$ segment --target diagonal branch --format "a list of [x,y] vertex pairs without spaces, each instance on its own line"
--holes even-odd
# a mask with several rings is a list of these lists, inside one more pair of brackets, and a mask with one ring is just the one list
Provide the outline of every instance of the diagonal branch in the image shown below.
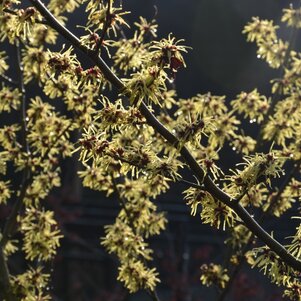
[[118,90],[123,90],[125,87],[122,81],[112,72],[107,64],[96,54],[94,50],[91,50],[84,46],[78,38],[58,21],[40,0],[29,0],[36,8],[42,15],[48,23],[48,25],[58,32],[76,48],[80,50],[90,58],[100,69],[103,73],[107,80],[113,84]]
[[[226,286],[218,297],[216,301],[223,301],[226,297],[228,293],[231,289],[235,278],[246,260],[245,255],[246,253],[250,248],[254,240],[254,234],[252,234],[244,246],[241,251],[241,254],[238,259],[238,264],[234,266],[234,267],[230,275],[230,278],[226,285]],[[259,219],[261,221],[273,210],[280,198],[284,190],[293,177],[299,169],[301,164],[301,163],[300,159],[292,168],[285,178],[280,187],[276,195],[273,196],[269,205],[269,206],[265,212],[263,212]]]
[[[206,175],[201,167],[186,147],[184,145],[181,149],[181,154],[184,161],[188,165],[199,181],[204,183],[206,189],[214,197],[235,211],[236,213],[245,224],[248,229],[259,238],[272,250],[287,264],[296,270],[301,271],[301,261],[293,256],[276,240],[267,233],[245,209],[217,186],[208,175]],[[125,85],[111,70],[101,57],[100,57],[80,43],[80,40],[57,20],[40,0],[30,0],[31,2],[44,17],[52,28],[56,30],[75,47],[85,53],[100,69],[106,79],[120,91],[125,89]],[[167,142],[175,147],[179,145],[177,137],[170,132],[151,112],[143,101],[139,108],[146,119],[149,125],[153,127]]]

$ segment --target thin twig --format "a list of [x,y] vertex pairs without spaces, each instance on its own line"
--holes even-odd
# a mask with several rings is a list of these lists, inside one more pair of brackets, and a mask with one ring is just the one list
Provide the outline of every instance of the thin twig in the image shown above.
[[7,262],[3,252],[3,248],[1,246],[0,249],[0,298],[3,297],[3,300],[10,301],[17,301],[17,299],[12,292],[12,289],[11,284],[9,280],[9,271],[7,266]]
[[[300,160],[296,162],[293,167],[290,171],[286,176],[277,193],[272,199],[268,208],[264,213],[268,214],[273,210],[279,199],[284,190],[287,186],[288,184],[299,169],[301,164],[301,160]],[[262,219],[264,218],[264,214],[261,218]]]
[[[24,198],[26,194],[26,191],[29,185],[31,176],[31,172],[30,168],[27,162],[23,171],[21,187],[20,194],[15,203],[4,227],[2,238],[0,244],[4,247],[9,239],[15,228],[17,223],[17,216],[20,212],[22,208]],[[21,51],[19,41],[17,41],[16,45],[17,67],[19,80],[19,90],[21,94],[21,106],[20,110],[21,128],[21,143],[23,151],[27,154],[29,160],[30,155],[30,151],[29,146],[27,139],[27,131],[26,108],[26,93],[24,84],[23,71],[23,67],[21,59]]]
[[243,198],[247,193],[248,195],[248,188],[246,188],[235,200],[235,202],[239,203]]
[[[280,84],[272,96],[271,104],[268,111],[265,115],[262,125],[256,140],[257,142],[255,147],[254,152],[258,151],[259,149],[263,147],[263,130],[266,124],[267,124],[268,118],[273,111],[279,99],[280,93]],[[223,301],[231,287],[236,276],[245,260],[244,255],[249,248],[251,243],[254,239],[254,234],[249,239],[243,250],[242,255],[239,263],[234,269],[226,286],[216,301]],[[269,214],[277,203],[282,193],[296,171],[300,166],[300,160],[286,177],[276,195],[273,197],[267,210],[264,212],[259,220],[262,221],[265,216]],[[282,67],[280,73],[280,78],[282,78],[289,63],[290,53],[293,48],[297,38],[297,29],[293,28],[290,35],[288,49],[287,47]],[[301,5],[301,1],[299,1],[299,8]],[[272,141],[274,139],[269,139]]]
[[[25,172],[29,173],[28,178],[24,179],[21,185],[21,188],[20,193],[16,201],[4,227],[2,238],[0,242],[0,246],[5,246],[7,242],[14,233],[16,224],[17,222],[17,216],[21,209],[23,204],[23,202],[26,196],[26,192],[28,188],[31,184],[33,180],[34,175],[30,170],[28,166],[28,170],[23,172],[25,173]],[[55,142],[50,146],[48,146],[48,148],[44,154],[41,159],[41,162],[46,159],[49,153],[53,147],[55,147],[60,138],[69,130],[72,125],[71,122],[56,138]]]
[[147,293],[153,300],[154,301],[160,301],[160,300],[156,291],[147,291]]
[[57,20],[40,0],[30,0],[31,2],[36,8],[43,16],[47,22],[47,24],[59,33],[75,47],[87,55],[89,59],[95,63],[101,70],[107,80],[113,84],[118,90],[123,90],[125,87],[122,81],[111,71],[109,67],[99,55],[95,53],[95,51],[88,48],[84,45],[81,42],[76,36],[65,27]]
[[[14,232],[14,226],[16,223],[16,214],[20,211],[23,201],[26,196],[26,191],[29,186],[32,182],[34,176],[31,172],[29,168],[25,168],[23,177],[23,181],[21,185],[20,194],[17,199],[12,210],[10,215],[7,220],[6,224],[3,231],[3,236],[0,244],[4,246],[9,238]],[[23,148],[30,157],[30,151],[28,143],[26,136],[27,136],[27,131],[26,108],[26,99],[24,83],[23,78],[23,69],[21,61],[20,51],[18,51],[18,60],[20,81],[19,88],[22,93],[21,113],[22,127],[22,134]],[[46,159],[48,155],[52,148],[56,146],[57,143],[64,134],[72,127],[71,121],[61,132],[59,135],[57,135],[52,145],[49,145],[45,152],[40,159],[41,162]],[[27,179],[24,178],[26,173],[28,173]]]
[[3,80],[8,84],[14,86],[18,86],[18,82],[15,81],[11,78],[3,74],[0,74],[0,76],[2,79]]
[[[15,11],[12,9],[8,8],[4,8],[3,11],[4,12],[15,16],[19,16],[18,15],[17,11]],[[48,25],[46,24],[48,24],[46,20],[41,20],[35,19],[34,22],[38,24]]]
[[[243,248],[241,252],[241,255],[239,259],[238,258],[238,263],[234,268],[231,273],[229,280],[226,285],[226,286],[218,297],[217,301],[223,301],[227,294],[230,290],[235,279],[242,266],[245,261],[245,257],[244,256],[249,249],[255,238],[254,234],[252,234]],[[276,195],[272,197],[272,199],[267,210],[263,213],[259,219],[262,222],[267,215],[271,212],[278,201],[285,188],[299,169],[301,162],[301,161],[298,161],[290,171],[282,183]]]
[[[280,99],[280,90],[281,86],[280,83],[277,87],[276,91],[274,92],[272,96],[270,105],[267,112],[265,113],[264,118],[264,119],[261,125],[260,130],[256,139],[256,145],[254,151],[255,152],[262,148],[263,146],[263,131],[267,123],[268,123],[269,117],[272,114],[274,110],[276,105]],[[299,28],[293,27],[290,34],[289,43],[285,53],[283,63],[281,67],[280,74],[279,78],[283,78],[285,71],[288,66],[289,61],[290,57],[290,53],[296,41]],[[301,5],[301,0],[299,3],[299,8]]]
[[[9,215],[5,224],[2,236],[0,243],[0,247],[4,247],[9,239],[14,235],[16,227],[17,221],[17,217],[20,212],[22,208],[24,199],[25,199],[27,190],[28,188],[32,183],[34,176],[35,175],[31,172],[29,167],[25,167],[24,173],[28,172],[28,178],[22,181],[20,193],[11,211],[10,215]],[[41,163],[47,156],[51,147],[49,147],[42,158]],[[51,146],[54,147],[57,142],[57,141]]]
[[[135,226],[133,220],[133,219],[130,215],[130,213],[127,208],[126,205],[126,200],[121,196],[116,182],[112,174],[111,178],[113,185],[114,192],[116,193],[119,201],[120,201],[121,205],[124,210],[127,217],[129,224],[130,229],[131,227],[132,232],[136,234],[135,230]],[[154,300],[152,301],[160,301],[160,300],[155,289],[154,291],[149,290],[145,290],[149,296]],[[144,259],[144,264],[147,265],[145,261]]]
[[[20,194],[14,204],[10,214],[5,224],[0,243],[0,266],[1,264],[0,275],[2,280],[0,280],[0,286],[3,286],[4,295],[6,296],[7,300],[15,300],[16,298],[12,293],[10,284],[9,279],[9,272],[6,261],[4,257],[3,251],[5,246],[11,235],[15,230],[17,222],[17,217],[21,210],[23,205],[23,200],[26,194],[26,191],[29,185],[30,180],[31,176],[31,171],[29,166],[26,162],[26,165],[23,171],[22,181]],[[17,68],[19,77],[19,90],[21,94],[21,107],[20,111],[21,123],[21,135],[22,145],[23,151],[27,153],[28,157],[30,156],[30,152],[27,137],[26,109],[26,93],[24,84],[23,73],[23,67],[21,59],[21,51],[20,46],[18,40],[16,44]]]
[[[27,190],[31,183],[33,179],[33,175],[31,171],[30,167],[27,162],[23,172],[22,181],[21,185],[20,192],[7,219],[1,236],[0,245],[0,285],[1,291],[6,301],[18,301],[12,292],[11,285],[9,279],[9,272],[7,264],[7,260],[4,255],[3,251],[8,241],[14,233],[16,228],[17,222],[17,217],[20,213],[23,205],[23,201],[26,196]],[[19,90],[21,94],[21,106],[20,110],[21,128],[21,141],[22,149],[27,155],[30,159],[30,150],[27,138],[27,127],[26,104],[26,92],[24,83],[23,72],[23,67],[21,57],[21,50],[18,40],[16,43],[17,69],[19,78],[18,85]],[[54,144],[56,144],[59,139],[65,131],[69,129],[72,124],[70,123],[66,129],[58,136]],[[42,159],[46,158],[50,150],[50,145]],[[16,83],[9,79],[7,80],[11,83]]]
[[29,146],[27,139],[27,126],[26,105],[26,94],[23,75],[23,66],[21,56],[21,50],[18,40],[17,42],[16,48],[17,50],[17,60],[18,64],[19,84],[19,89],[21,93],[21,111],[20,109],[21,117],[21,122],[22,126],[21,130],[22,134],[22,142],[23,150],[28,156],[30,155],[30,151]]
[[[247,211],[247,210],[237,203],[227,194],[216,185],[209,176],[205,174],[202,168],[186,147],[183,146],[180,153],[186,164],[190,167],[191,171],[195,174],[199,181],[204,183],[206,190],[215,198],[219,200],[226,205],[233,209],[245,224],[247,228],[259,238],[283,260],[287,264],[296,270],[301,271],[301,261],[296,258],[291,254],[275,239],[265,231]],[[100,56],[95,55],[95,53],[80,43],[80,40],[57,20],[40,0],[30,0],[33,5],[35,6],[48,22],[51,27],[56,30],[67,40],[72,43],[74,47],[85,53],[100,69],[106,79],[120,91],[127,89],[125,85],[107,65]],[[139,109],[146,119],[149,125],[153,127],[168,143],[176,148],[179,144],[179,140],[158,120],[142,101]]]
[[[123,157],[117,156],[119,155],[114,155],[109,153],[105,153],[109,156],[116,160],[118,160],[122,162],[126,163],[132,166],[139,168],[143,170],[145,170],[146,166],[141,164],[136,163],[127,159]],[[199,189],[203,190],[204,188],[204,186],[192,182],[181,178],[178,178],[177,181],[182,183],[186,185],[186,186],[193,187],[197,189]]]
[[[9,280],[9,271],[7,265],[7,261],[3,254],[3,250],[7,242],[13,234],[14,234],[17,222],[17,216],[21,210],[23,203],[24,198],[26,197],[26,193],[28,188],[33,180],[33,174],[28,166],[24,169],[24,174],[29,173],[28,177],[23,176],[23,181],[21,185],[20,193],[5,224],[0,243],[0,292],[4,292],[3,293],[5,300],[10,301],[17,301],[16,297],[13,295],[11,287]],[[57,143],[62,135],[71,127],[71,122],[57,137],[53,145],[48,147],[41,160],[42,161],[47,157],[49,152]]]
[[241,253],[240,259],[238,263],[232,271],[229,279],[224,289],[222,290],[220,295],[218,296],[217,301],[223,301],[226,296],[230,290],[235,279],[240,270],[243,265],[245,261],[245,259],[244,254],[247,252],[251,245],[253,241],[254,237],[254,235],[252,235],[242,250],[242,255]]
[[[28,178],[23,180],[21,186],[21,190],[19,196],[15,202],[13,207],[9,215],[5,224],[4,229],[2,234],[2,238],[0,242],[0,246],[3,247],[5,246],[7,242],[11,237],[14,234],[17,222],[17,217],[21,210],[23,205],[23,201],[26,195],[27,188],[28,188],[31,182],[31,177],[28,177]],[[25,168],[24,173],[27,177],[29,175],[29,167]]]
[[193,187],[197,189],[204,190],[205,188],[205,187],[199,184],[183,179],[179,178],[178,181],[179,182],[180,182],[190,187]]
[[97,43],[95,51],[97,56],[103,43],[106,35],[111,25],[112,20],[111,9],[111,0],[108,0],[107,4],[107,8],[105,21],[103,27],[101,36]]

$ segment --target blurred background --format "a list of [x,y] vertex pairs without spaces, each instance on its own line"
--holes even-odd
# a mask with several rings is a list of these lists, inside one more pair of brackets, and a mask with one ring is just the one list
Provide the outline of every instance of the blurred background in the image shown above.
[[[260,93],[270,95],[270,80],[280,75],[256,57],[256,48],[254,44],[247,43],[242,31],[245,24],[254,16],[266,19],[273,19],[276,23],[280,23],[282,7],[288,7],[291,1],[263,0],[185,0],[123,0],[124,9],[133,12],[126,18],[130,24],[141,16],[152,19],[155,14],[159,25],[158,38],[166,37],[171,31],[175,37],[185,39],[185,45],[193,47],[186,56],[187,68],[179,71],[175,83],[179,97],[187,98],[199,93],[210,93],[218,95],[226,95],[228,102],[242,91],[250,91],[257,87]],[[118,264],[115,258],[106,253],[100,245],[100,238],[103,234],[104,225],[112,223],[119,209],[118,202],[113,196],[109,200],[100,194],[82,188],[76,174],[77,167],[71,159],[64,163],[63,188],[53,192],[47,201],[49,207],[54,209],[65,237],[62,241],[62,246],[56,259],[49,267],[53,274],[51,291],[54,301],[115,301],[150,300],[146,294],[142,293],[131,295],[116,280]],[[169,220],[168,228],[162,235],[151,240],[151,245],[154,249],[155,264],[161,276],[161,283],[158,290],[161,301],[191,301],[216,300],[217,293],[215,289],[203,287],[200,282],[200,265],[210,262],[222,263],[226,260],[224,240],[227,234],[202,224],[199,216],[192,217],[180,193],[186,188],[180,184],[172,185],[169,192],[158,199],[159,209],[166,212]],[[246,300],[264,300],[271,301],[284,300],[281,296],[281,290],[271,284],[257,272],[245,266],[237,276],[229,295],[225,300],[241,301]],[[289,235],[290,231],[286,223],[277,228],[277,236],[282,237]],[[232,154],[224,153],[226,165],[220,167],[225,169],[234,164]],[[77,20],[84,22],[79,11],[70,23],[70,28],[75,30]],[[266,229],[271,230],[275,221],[271,220],[264,223]],[[288,38],[289,33],[282,29],[279,34],[284,39]]]

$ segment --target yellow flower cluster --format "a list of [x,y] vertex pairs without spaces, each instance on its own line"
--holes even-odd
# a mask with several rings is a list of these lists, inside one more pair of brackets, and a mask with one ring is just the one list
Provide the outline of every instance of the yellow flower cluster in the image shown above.
[[298,272],[289,267],[283,263],[279,257],[272,251],[266,246],[256,248],[246,254],[248,262],[253,267],[258,267],[263,273],[268,275],[272,282],[280,286],[285,286],[288,288],[292,287],[296,282],[298,278]]
[[273,68],[279,68],[284,62],[284,61],[288,47],[288,43],[283,41],[277,37],[276,30],[278,27],[273,24],[273,21],[265,20],[261,20],[257,17],[253,17],[252,21],[247,24],[244,29],[243,33],[247,34],[247,40],[252,42],[255,41],[258,47],[257,57],[263,59]]
[[223,269],[221,265],[210,263],[209,265],[205,264],[201,266],[201,277],[200,279],[203,285],[209,286],[214,285],[221,289],[225,288],[226,285],[229,280],[229,277],[227,273],[227,269]]
[[50,275],[45,273],[44,274],[41,267],[36,268],[30,267],[26,272],[13,277],[12,282],[13,286],[13,290],[18,300],[23,301],[35,300],[44,301],[48,301],[52,299],[49,294],[44,292],[49,285]]
[[56,253],[56,250],[59,245],[59,241],[62,236],[58,230],[57,223],[54,219],[54,213],[51,211],[46,211],[42,209],[37,209],[34,207],[28,207],[25,216],[21,219],[19,219],[20,225],[21,223],[20,230],[24,237],[24,244],[23,249],[26,255],[26,258],[32,261],[36,259],[41,260],[51,260]]
[[217,229],[221,228],[224,230],[228,227],[233,227],[237,218],[235,212],[230,208],[218,201],[213,198],[208,192],[194,188],[190,188],[185,191],[184,192],[187,203],[191,208],[191,215],[196,215],[199,206],[201,205],[202,209],[200,214],[201,220],[202,218],[203,223],[208,224],[217,228]]

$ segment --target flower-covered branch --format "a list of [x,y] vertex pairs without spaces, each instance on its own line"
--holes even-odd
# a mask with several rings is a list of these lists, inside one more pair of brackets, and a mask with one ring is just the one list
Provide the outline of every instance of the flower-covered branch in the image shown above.
[[[295,269],[301,271],[301,261],[292,256],[285,248],[263,229],[245,209],[213,183],[208,175],[205,175],[203,170],[196,161],[185,146],[183,146],[180,152],[186,163],[201,182],[204,182],[205,187],[212,195],[214,197],[233,209],[249,229],[272,249],[282,260]],[[97,56],[83,45],[80,42],[76,37],[55,19],[55,18],[48,10],[40,0],[30,0],[32,3],[48,22],[51,27],[55,29],[60,33],[77,48],[89,56],[101,70],[107,80],[111,82],[120,92],[127,88],[122,82],[109,68],[97,54]],[[167,140],[167,142],[177,148],[179,141],[171,132],[164,127],[150,111],[145,104],[141,102],[139,109],[150,125]]]

